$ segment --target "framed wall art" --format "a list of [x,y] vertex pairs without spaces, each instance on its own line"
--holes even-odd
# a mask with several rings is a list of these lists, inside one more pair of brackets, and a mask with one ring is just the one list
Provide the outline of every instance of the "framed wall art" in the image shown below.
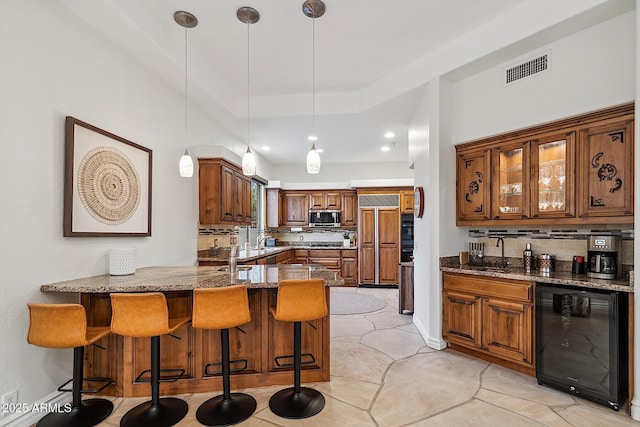
[[64,204],[64,227],[63,235],[67,237],[118,236],[151,236],[151,200],[152,150],[144,147],[67,115],[65,133],[65,181]]

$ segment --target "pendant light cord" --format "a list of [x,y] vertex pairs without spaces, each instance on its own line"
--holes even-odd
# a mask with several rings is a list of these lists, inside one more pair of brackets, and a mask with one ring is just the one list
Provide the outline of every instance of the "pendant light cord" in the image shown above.
[[248,149],[250,149],[250,51],[249,53],[250,45],[250,32],[249,28],[251,23],[247,20],[247,81],[247,141]]
[[185,26],[185,38],[184,36],[185,42],[185,153],[187,152],[188,142],[188,68],[187,37],[187,29]]
[[312,127],[313,133],[315,136],[315,20],[316,18],[314,9],[314,15],[312,19]]

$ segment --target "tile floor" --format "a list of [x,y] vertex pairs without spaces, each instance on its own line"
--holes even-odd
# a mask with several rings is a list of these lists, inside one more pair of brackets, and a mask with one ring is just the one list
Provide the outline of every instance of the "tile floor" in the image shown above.
[[[323,411],[314,417],[303,420],[287,420],[274,415],[268,407],[269,397],[282,386],[245,390],[256,398],[259,406],[253,416],[240,426],[355,426],[419,426],[554,426],[640,426],[640,422],[633,421],[625,411],[616,412],[596,404],[538,385],[535,379],[489,363],[450,350],[436,351],[428,348],[412,322],[411,316],[397,314],[397,289],[342,288],[335,291],[364,293],[382,298],[388,303],[382,310],[368,314],[331,316],[331,382],[311,384],[325,395],[326,405]],[[115,407],[113,415],[100,426],[118,426],[121,417],[128,409],[147,399],[140,398],[122,399],[114,399]],[[189,404],[189,413],[178,426],[200,426],[194,416],[198,406],[215,394],[181,395]]]

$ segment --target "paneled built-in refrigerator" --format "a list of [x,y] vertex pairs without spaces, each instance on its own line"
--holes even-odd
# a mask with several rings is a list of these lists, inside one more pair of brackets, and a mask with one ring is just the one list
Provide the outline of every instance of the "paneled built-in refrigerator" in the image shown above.
[[358,241],[359,253],[359,282],[363,285],[397,285],[399,278],[400,244],[400,221],[399,194],[360,194],[359,199],[359,219],[358,223],[359,235]]

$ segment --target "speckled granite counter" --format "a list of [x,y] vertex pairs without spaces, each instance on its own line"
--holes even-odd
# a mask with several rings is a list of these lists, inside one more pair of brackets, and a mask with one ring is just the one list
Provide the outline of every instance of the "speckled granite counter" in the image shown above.
[[233,284],[245,284],[249,288],[277,288],[278,280],[293,279],[320,278],[325,279],[327,286],[344,286],[344,280],[332,272],[320,266],[314,265],[295,266],[291,265],[275,265],[271,266],[257,265],[234,273],[217,271],[221,267],[147,267],[138,269],[134,275],[120,276],[102,275],[42,285],[40,289],[43,292],[104,293],[118,292],[183,291],[198,288],[206,288],[226,286]]
[[440,271],[489,277],[493,277],[553,284],[615,291],[632,292],[633,290],[629,280],[606,280],[589,278],[584,275],[575,275],[568,272],[553,272],[546,274],[542,274],[537,270],[527,273],[521,268],[512,268],[505,272],[488,270],[484,270],[480,267],[471,266],[457,263],[449,262],[445,258],[441,260]]
[[[256,260],[288,251],[294,249],[329,249],[352,250],[356,250],[357,246],[346,247],[337,245],[333,246],[321,245],[323,246],[311,245],[293,245],[291,246],[286,246],[266,247],[261,249],[239,250],[237,262],[241,264],[249,263]],[[220,252],[225,254],[218,256],[212,256],[208,250],[198,251],[197,262],[213,262],[225,264],[228,263],[228,251],[224,253],[226,248],[220,248]]]

